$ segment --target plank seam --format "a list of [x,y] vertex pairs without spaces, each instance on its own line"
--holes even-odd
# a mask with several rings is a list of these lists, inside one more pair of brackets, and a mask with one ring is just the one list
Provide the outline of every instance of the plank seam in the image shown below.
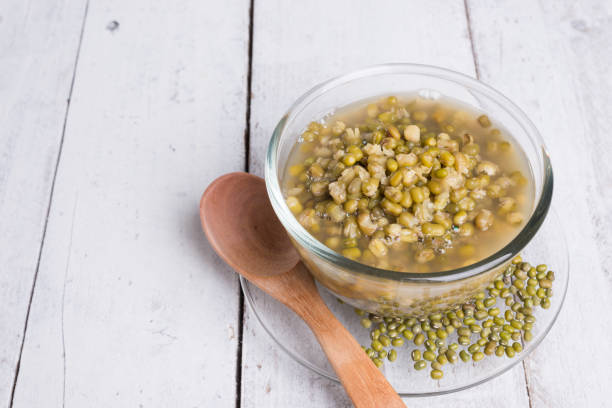
[[463,0],[464,4],[464,9],[466,18],[468,35],[470,42],[472,55],[475,69],[476,76],[477,80],[481,78],[480,66],[475,48],[472,29],[471,18],[468,5],[467,0]]
[[250,165],[250,133],[251,111],[252,76],[253,39],[254,11],[254,0],[250,0],[249,6],[248,49],[247,78],[246,100],[245,127],[244,139],[245,151],[245,171],[248,172]]
[[524,375],[526,392],[528,397],[529,408],[533,408],[532,401],[531,392],[529,384],[529,377],[527,372],[526,361],[524,360],[520,363],[522,363]]
[[[250,135],[251,113],[252,74],[254,18],[254,0],[250,0],[249,7],[248,48],[248,55],[246,87],[246,102],[244,144],[245,148],[245,161],[244,168],[246,172],[249,172],[250,162]],[[241,408],[242,376],[242,352],[244,325],[245,301],[241,285],[238,288],[239,303],[238,316],[238,338],[237,345],[236,374],[235,378],[236,384],[236,408]]]
[[47,207],[46,215],[42,233],[41,241],[37,257],[37,261],[31,288],[21,341],[17,363],[15,369],[15,373],[10,395],[9,408],[13,408],[15,394],[20,371],[20,367],[30,315],[32,303],[37,281],[47,230],[59,166],[62,154],[68,116],[70,108],[70,104],[74,87],[80,54],[89,5],[89,0],[86,0],[85,7],[79,37],[70,86],[67,99],[57,157],[55,165]]

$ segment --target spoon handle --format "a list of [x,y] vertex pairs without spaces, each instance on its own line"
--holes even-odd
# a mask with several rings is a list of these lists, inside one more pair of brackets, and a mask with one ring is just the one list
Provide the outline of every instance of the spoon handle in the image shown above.
[[376,367],[351,334],[338,320],[322,300],[311,277],[301,262],[292,271],[297,275],[308,274],[308,278],[312,283],[312,289],[307,291],[308,295],[308,307],[293,307],[297,304],[290,305],[295,312],[302,317],[314,333],[355,407],[360,408],[406,408],[405,404],[386,379],[380,370]]

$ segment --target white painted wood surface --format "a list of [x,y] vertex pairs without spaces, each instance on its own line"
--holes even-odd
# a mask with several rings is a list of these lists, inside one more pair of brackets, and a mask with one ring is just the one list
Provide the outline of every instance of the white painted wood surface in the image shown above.
[[[342,407],[350,404],[339,386],[310,372],[278,350],[247,308],[244,312],[243,349],[239,349],[240,299],[236,276],[214,255],[200,232],[196,206],[202,190],[216,175],[245,168],[245,151],[249,151],[250,171],[262,175],[265,147],[277,120],[296,97],[318,82],[352,69],[383,62],[406,61],[436,64],[476,76],[505,93],[527,112],[545,137],[555,168],[555,205],[571,235],[573,275],[565,308],[542,348],[516,369],[472,390],[441,397],[407,400],[408,406],[591,407],[609,406],[605,388],[612,383],[612,357],[600,352],[612,330],[597,314],[612,307],[612,282],[609,272],[612,217],[607,209],[612,203],[609,129],[612,83],[608,68],[612,62],[612,3],[597,1],[522,2],[473,0],[440,2],[360,1],[312,2],[254,1],[252,38],[249,0],[158,2],[89,0],[88,11],[85,1],[29,2],[5,0],[0,14],[0,406],[29,407],[57,406]],[[42,251],[23,349],[21,345],[41,245]],[[51,193],[58,154],[60,159],[52,198]],[[249,71],[251,75],[250,113],[247,98]],[[244,130],[250,131],[250,144],[245,146]],[[249,41],[254,55],[249,62]]]
[[[538,126],[551,153],[555,175],[555,192],[554,205],[561,216],[570,241],[572,275],[565,307],[557,323],[539,349],[526,362],[532,408],[573,406],[596,407],[611,406],[607,396],[612,381],[612,358],[598,353],[597,339],[612,338],[612,326],[602,321],[601,314],[612,308],[612,281],[609,268],[612,219],[609,208],[612,201],[612,163],[605,158],[612,152],[612,142],[607,135],[612,125],[608,107],[612,104],[612,77],[608,69],[612,60],[612,4],[599,1],[542,3],[520,8],[510,1],[491,3],[484,1],[470,2],[475,47],[483,79],[499,89],[525,109]],[[578,353],[576,358],[568,357],[569,353]]]
[[19,359],[32,287],[35,277],[61,139],[85,9],[85,1],[76,0],[59,7],[56,1],[37,2],[5,1],[0,5],[0,407],[9,405]]
[[205,406],[231,406],[235,405],[239,291],[236,275],[213,254],[199,226],[198,205],[203,188],[220,174],[245,168],[244,146],[249,14],[247,1],[226,2],[223,12],[227,20],[218,18],[214,2],[186,1],[157,4],[145,1],[92,1],[89,5],[56,183],[14,399],[14,407]]

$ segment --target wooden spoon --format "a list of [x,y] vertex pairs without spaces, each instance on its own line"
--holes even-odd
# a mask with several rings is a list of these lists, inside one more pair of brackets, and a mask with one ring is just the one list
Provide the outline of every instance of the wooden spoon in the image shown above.
[[203,194],[200,205],[200,215],[203,229],[215,251],[235,270],[258,287],[291,309],[306,322],[317,338],[354,405],[359,408],[382,407],[386,408],[405,407],[401,399],[349,332],[341,324],[327,307],[320,296],[311,275],[303,264],[284,229],[274,213],[267,195],[264,180],[248,173],[230,173],[215,180]]

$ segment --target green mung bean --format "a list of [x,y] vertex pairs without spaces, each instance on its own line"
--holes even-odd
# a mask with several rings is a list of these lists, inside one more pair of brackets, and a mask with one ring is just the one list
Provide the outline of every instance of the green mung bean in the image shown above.
[[414,362],[414,366],[415,370],[420,370],[424,369],[427,365],[426,361],[422,360],[421,360]]

